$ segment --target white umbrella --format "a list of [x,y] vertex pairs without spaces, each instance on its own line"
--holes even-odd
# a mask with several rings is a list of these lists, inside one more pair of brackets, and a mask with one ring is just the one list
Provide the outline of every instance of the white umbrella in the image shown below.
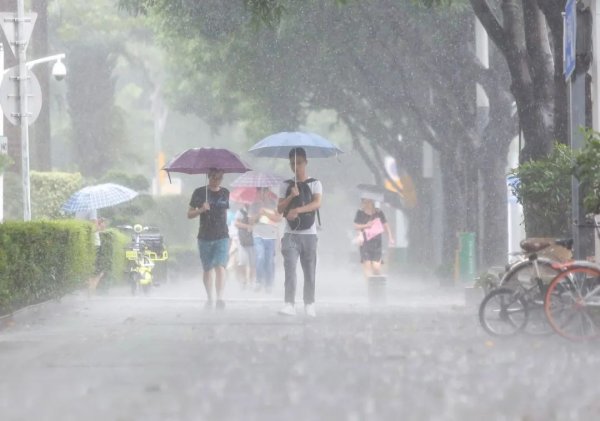
[[111,183],[105,183],[86,187],[74,193],[62,207],[62,210],[67,213],[72,213],[109,207],[131,200],[139,194],[135,191],[122,185]]

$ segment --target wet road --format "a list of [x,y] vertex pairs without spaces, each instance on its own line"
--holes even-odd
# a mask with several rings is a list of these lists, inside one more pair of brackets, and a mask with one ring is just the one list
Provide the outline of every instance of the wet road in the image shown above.
[[595,420],[600,418],[600,346],[571,344],[557,337],[523,337],[500,341],[488,337],[478,326],[474,308],[466,307],[461,289],[444,290],[412,280],[389,279],[387,306],[369,308],[363,283],[351,275],[319,278],[317,319],[279,317],[281,287],[270,296],[242,290],[232,281],[228,288],[229,303],[225,312],[203,311],[203,291],[197,281],[184,280],[155,289],[150,297],[129,297],[125,290],[113,289],[108,296],[87,297],[84,293],[68,296],[60,303],[52,303],[18,313],[12,320],[3,319],[0,331],[0,419],[5,420],[469,420]]

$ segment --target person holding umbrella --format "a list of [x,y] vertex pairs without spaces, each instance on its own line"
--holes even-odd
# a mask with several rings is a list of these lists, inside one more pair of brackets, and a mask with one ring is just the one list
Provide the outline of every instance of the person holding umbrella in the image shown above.
[[317,251],[317,233],[315,213],[321,206],[322,188],[321,181],[308,177],[306,169],[308,163],[305,149],[296,146],[289,151],[290,166],[295,175],[294,180],[287,180],[281,184],[277,210],[287,221],[282,241],[281,250],[284,261],[285,283],[285,305],[278,313],[291,316],[295,315],[296,269],[298,258],[300,261],[304,277],[304,286],[303,295],[306,316],[316,317],[315,304],[315,286]]
[[265,292],[270,293],[273,287],[275,272],[275,260],[276,242],[280,238],[279,227],[282,217],[276,210],[276,197],[268,187],[257,187],[257,199],[252,205],[252,211],[256,220],[253,231],[254,235],[254,243],[256,254],[256,271],[257,291],[264,288]]
[[198,247],[203,269],[203,281],[207,296],[206,309],[211,309],[214,301],[213,286],[213,271],[216,297],[216,309],[225,309],[225,303],[223,299],[223,295],[225,280],[225,269],[227,265],[229,254],[229,237],[227,221],[227,210],[229,206],[229,192],[226,188],[221,187],[224,171],[216,168],[211,168],[208,172],[208,185],[196,189],[192,194],[187,215],[189,219],[200,217],[200,224],[198,236]]

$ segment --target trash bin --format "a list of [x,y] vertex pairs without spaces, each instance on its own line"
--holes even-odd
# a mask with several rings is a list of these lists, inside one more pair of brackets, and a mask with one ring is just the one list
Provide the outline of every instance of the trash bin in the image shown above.
[[459,232],[459,254],[458,258],[459,270],[459,279],[463,282],[473,282],[476,270],[475,265],[476,265],[475,254],[475,232]]
[[386,303],[386,285],[387,281],[386,276],[382,275],[375,275],[368,278],[368,295],[369,303],[373,305],[378,305]]

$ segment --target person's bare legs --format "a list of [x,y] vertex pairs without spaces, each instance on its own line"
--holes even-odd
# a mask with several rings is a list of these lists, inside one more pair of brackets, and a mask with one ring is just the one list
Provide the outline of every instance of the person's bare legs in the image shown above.
[[205,288],[207,296],[207,301],[212,303],[213,299],[213,283],[212,274],[213,270],[211,268],[211,270],[203,272],[203,281]]
[[216,266],[215,269],[216,279],[215,283],[216,291],[216,296],[217,300],[221,301],[223,297],[223,294],[225,282],[225,268],[222,266]]
[[381,261],[364,261],[363,264],[363,271],[366,279],[370,278],[372,276],[377,276],[381,275]]
[[372,276],[377,276],[381,275],[381,261],[373,261],[371,262],[372,272]]
[[365,277],[365,279],[367,279],[371,276],[372,276],[373,271],[371,263],[373,262],[366,260],[362,263],[363,268],[363,272]]

